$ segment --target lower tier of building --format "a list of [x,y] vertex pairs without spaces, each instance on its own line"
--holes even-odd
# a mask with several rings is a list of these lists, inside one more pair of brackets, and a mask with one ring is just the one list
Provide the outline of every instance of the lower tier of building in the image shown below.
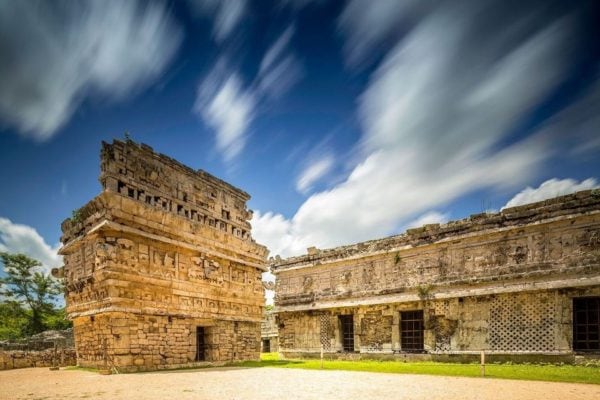
[[74,318],[74,332],[77,339],[76,344],[77,360],[78,366],[102,369],[116,369],[120,371],[139,371],[174,368],[207,364],[222,364],[230,362],[248,360],[258,360],[260,355],[260,322],[225,320],[214,318],[193,318],[178,316],[139,314],[124,312],[106,312]]
[[488,295],[439,299],[428,299],[425,292],[421,301],[396,303],[361,305],[358,300],[356,305],[336,308],[288,311],[278,311],[276,321],[279,331],[279,350],[287,356],[336,353],[351,358],[353,354],[392,355],[430,354],[443,356],[452,355],[469,355],[478,356],[483,351],[491,355],[529,355],[536,354],[549,356],[600,353],[600,286],[593,287],[492,294]]

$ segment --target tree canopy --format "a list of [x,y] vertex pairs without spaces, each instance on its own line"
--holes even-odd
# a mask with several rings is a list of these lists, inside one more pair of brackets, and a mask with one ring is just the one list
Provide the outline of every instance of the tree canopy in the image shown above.
[[71,325],[66,319],[64,311],[56,305],[57,296],[64,292],[62,283],[54,278],[49,274],[44,274],[40,268],[42,263],[23,254],[12,254],[0,251],[0,260],[3,265],[6,276],[0,278],[0,339],[14,338],[36,334],[47,329],[63,329]]

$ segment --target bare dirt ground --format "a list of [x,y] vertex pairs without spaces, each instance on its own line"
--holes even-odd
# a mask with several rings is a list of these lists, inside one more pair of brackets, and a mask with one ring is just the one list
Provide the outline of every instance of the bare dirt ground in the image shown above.
[[432,400],[465,399],[530,399],[540,400],[563,399],[600,399],[600,385],[594,385],[486,379],[339,371],[323,371],[269,368],[218,368],[104,376],[95,373],[76,370],[49,371],[47,367],[0,371],[0,399],[26,399],[30,400],[69,399],[217,399],[221,400],[264,399],[359,399],[363,400],[380,399],[393,400],[416,399]]

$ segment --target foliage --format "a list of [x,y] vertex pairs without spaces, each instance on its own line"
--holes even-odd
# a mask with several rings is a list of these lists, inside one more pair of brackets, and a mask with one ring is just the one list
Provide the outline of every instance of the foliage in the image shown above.
[[36,334],[50,328],[54,329],[61,328],[70,324],[65,318],[64,310],[56,309],[55,304],[56,296],[63,293],[62,285],[48,274],[44,274],[38,271],[41,263],[22,254],[12,254],[0,251],[0,260],[4,266],[6,276],[0,279],[0,296],[3,300],[1,316],[2,320],[1,338],[13,338]]
[[399,252],[397,252],[395,253],[394,264],[397,265],[401,260],[401,258]]
[[0,340],[4,340],[8,339],[12,340],[20,338],[24,335],[25,326],[27,325],[28,318],[26,310],[24,310],[20,303],[15,301],[8,300],[0,303]]
[[433,288],[433,286],[428,284],[429,285],[421,285],[417,286],[417,292],[420,298],[421,297],[423,299],[428,297],[430,293]]
[[272,305],[266,305],[265,308],[266,311],[272,311],[274,308],[274,306]]
[[55,330],[64,330],[72,327],[72,323],[67,317],[66,312],[64,308],[54,309],[51,313],[46,314],[44,318],[44,322],[46,329]]
[[72,211],[71,221],[73,224],[77,224],[83,221],[83,215],[82,208],[79,208]]
[[[396,373],[454,376],[480,377],[480,364],[467,364],[427,362],[378,361],[372,360],[357,360],[349,361],[324,359],[322,369],[331,370],[361,371],[368,372]],[[600,368],[596,367],[567,365],[507,364],[487,364],[486,369],[486,378],[492,378],[586,383],[600,384]],[[236,364],[247,367],[271,367],[321,370],[321,361],[317,359],[303,360],[286,360],[280,359],[278,353],[264,353],[261,357],[261,361],[248,361]]]

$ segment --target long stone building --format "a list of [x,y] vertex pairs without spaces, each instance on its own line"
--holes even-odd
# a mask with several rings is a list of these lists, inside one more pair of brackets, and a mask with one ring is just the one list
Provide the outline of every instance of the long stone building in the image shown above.
[[78,364],[82,366],[117,368],[121,370],[144,370],[182,366],[200,362],[220,362],[260,358],[260,328],[264,307],[264,291],[260,276],[266,269],[267,249],[251,239],[251,211],[246,208],[249,194],[201,170],[196,171],[152,150],[149,146],[128,140],[102,144],[100,181],[103,189],[101,193],[62,223],[62,248],[65,264],[62,270],[55,272],[65,278],[67,314],[73,320]]
[[427,225],[396,236],[325,250],[310,248],[308,254],[283,260],[279,258],[272,260],[272,269],[276,277],[275,301],[280,349],[286,355],[319,353],[321,348],[327,353],[397,354],[426,353],[425,357],[439,359],[463,357],[485,350],[498,360],[507,353],[513,360],[519,355],[568,360],[576,353],[600,352],[600,190],[581,192],[532,204],[505,209],[498,213],[477,215],[442,225]]

